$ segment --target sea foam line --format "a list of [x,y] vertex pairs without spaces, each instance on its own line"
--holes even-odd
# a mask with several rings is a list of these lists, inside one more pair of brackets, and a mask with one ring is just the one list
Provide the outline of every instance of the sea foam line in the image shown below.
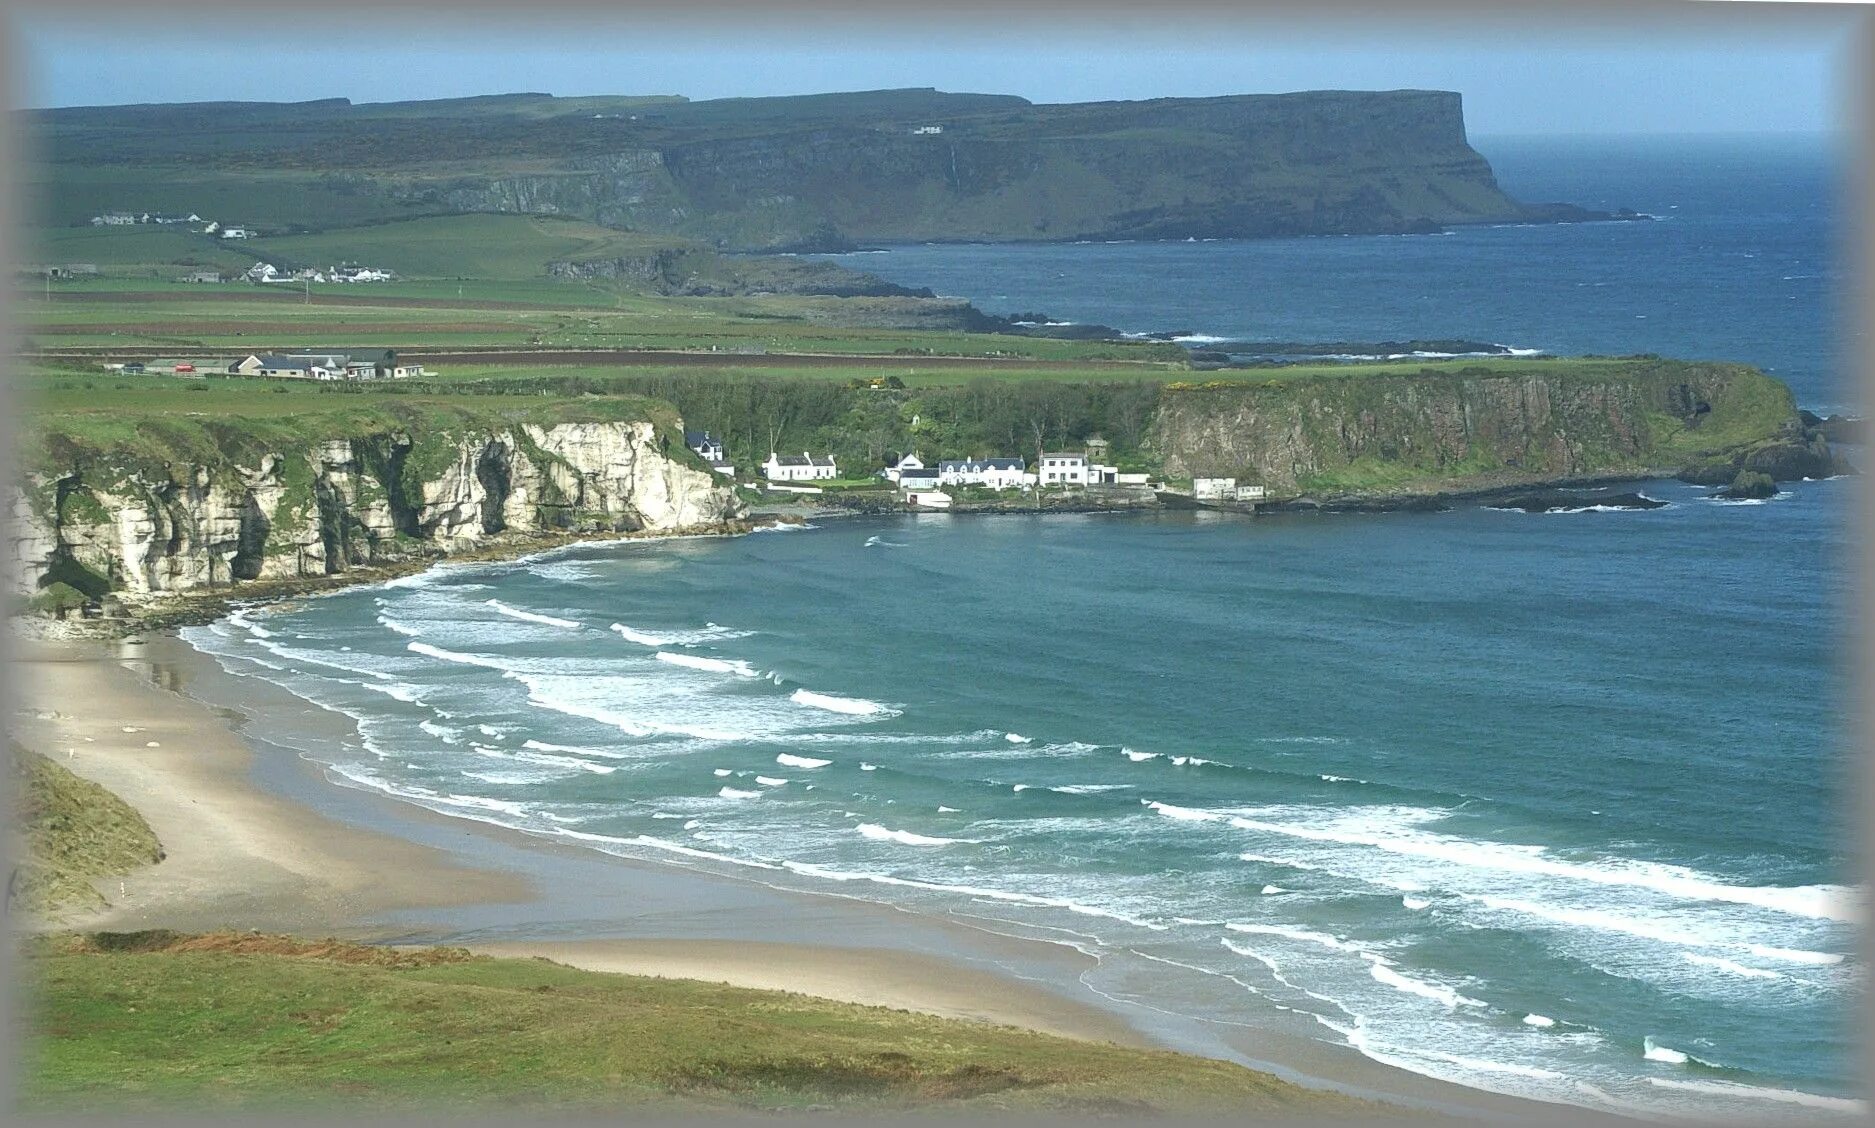
[[890,829],[878,824],[868,823],[861,823],[855,829],[862,836],[873,840],[890,841],[908,845],[936,846],[974,842],[974,840],[921,835],[913,832]]
[[871,700],[820,693],[802,688],[794,691],[789,697],[798,704],[844,714],[860,716],[898,716],[900,711]]
[[1390,853],[1435,860],[1467,868],[1541,874],[1602,885],[1642,888],[1686,899],[1746,904],[1798,916],[1849,922],[1856,920],[1843,887],[1820,885],[1792,887],[1731,885],[1692,870],[1668,864],[1615,859],[1599,863],[1567,862],[1552,858],[1544,847],[1521,847],[1423,832],[1401,831],[1391,834],[1309,827],[1142,800],[1148,807],[1165,816],[1186,821],[1221,822],[1236,828],[1336,844],[1364,846]]
[[582,625],[574,621],[526,611],[491,598],[485,601],[487,605],[504,615],[514,619],[567,629],[580,630]]

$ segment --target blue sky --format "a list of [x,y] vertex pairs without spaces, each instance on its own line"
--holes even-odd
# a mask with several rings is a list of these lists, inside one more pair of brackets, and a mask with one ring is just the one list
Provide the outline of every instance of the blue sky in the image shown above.
[[535,90],[561,95],[674,93],[703,98],[918,86],[1013,94],[1044,102],[1326,89],[1436,88],[1462,92],[1471,135],[1717,132],[1821,132],[1859,127],[1845,118],[1861,10],[1686,4],[1677,17],[1573,17],[1522,10],[1450,20],[1369,19],[1306,23],[1262,17],[1225,18],[1175,6],[1141,15],[973,17],[963,25],[797,12],[771,20],[721,11],[708,23],[547,11],[523,23],[480,17],[397,19],[354,11],[287,21],[223,11],[172,10],[158,22],[140,23],[137,14],[16,17],[16,97],[28,107],[209,100],[296,100],[339,96],[362,102]]

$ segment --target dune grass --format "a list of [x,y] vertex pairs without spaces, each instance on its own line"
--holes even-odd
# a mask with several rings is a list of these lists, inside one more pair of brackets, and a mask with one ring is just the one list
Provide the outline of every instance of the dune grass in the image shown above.
[[913,1110],[1044,1111],[1072,1114],[1375,1115],[1380,1106],[1295,1086],[1227,1063],[772,991],[581,971],[540,960],[492,959],[449,949],[406,951],[255,935],[191,937],[154,934],[49,938],[27,948],[31,1011],[20,1079],[21,1108],[30,1112],[284,1111],[501,1109],[514,1114],[621,1112],[806,1111],[874,1114]]
[[9,741],[17,820],[14,825],[22,836],[12,908],[53,916],[64,910],[94,908],[107,903],[92,883],[93,879],[124,874],[160,860],[164,853],[144,818],[115,794],[41,755]]

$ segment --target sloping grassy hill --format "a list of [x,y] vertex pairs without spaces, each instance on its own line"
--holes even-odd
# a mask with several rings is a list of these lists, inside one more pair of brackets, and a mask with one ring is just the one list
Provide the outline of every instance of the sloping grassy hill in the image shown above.
[[13,906],[42,914],[105,904],[90,879],[120,875],[161,860],[164,852],[146,821],[124,801],[106,789],[17,744],[10,744],[10,767],[13,774],[18,829],[24,840]]
[[51,264],[86,263],[97,265],[104,274],[154,275],[165,280],[196,270],[243,271],[254,263],[255,255],[235,243],[175,226],[138,225],[125,227],[48,228],[26,234],[21,254],[26,262]]
[[592,973],[543,961],[474,957],[458,949],[406,951],[255,935],[192,937],[155,933],[47,940],[24,963],[35,989],[19,1087],[22,1108],[34,1112],[484,1111],[493,1106],[518,1115],[771,1111],[877,1114],[909,1110],[1139,1116],[1157,1114],[1373,1116],[1398,1110],[1304,1089],[1228,1063],[794,995],[691,981]]
[[522,280],[546,277],[549,262],[636,257],[684,248],[687,244],[675,238],[614,230],[577,220],[529,216],[467,215],[425,218],[309,234],[256,239],[250,244],[258,256],[278,264],[325,266],[344,261],[388,269],[408,278],[472,278],[494,280]]

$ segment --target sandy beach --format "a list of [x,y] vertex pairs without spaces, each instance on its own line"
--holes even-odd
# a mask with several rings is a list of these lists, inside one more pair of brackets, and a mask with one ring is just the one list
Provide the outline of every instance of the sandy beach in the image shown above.
[[1194,1033],[1144,1002],[1075,994],[1093,960],[1068,946],[1021,939],[850,898],[802,894],[653,863],[641,863],[433,812],[332,783],[316,765],[269,742],[271,732],[331,730],[335,739],[349,723],[273,687],[233,677],[174,636],[154,633],[136,642],[17,642],[13,738],[117,793],[144,814],[167,852],[163,862],[100,887],[110,906],[49,924],[66,929],[253,930],[398,943],[450,943],[490,955],[543,958],[590,970],[702,980],[793,992],[1135,1046],[1178,1049],[1246,1061],[1279,1077],[1400,1105],[1466,1116],[1547,1120],[1563,1109],[1442,1083],[1304,1038],[1240,1029]]

